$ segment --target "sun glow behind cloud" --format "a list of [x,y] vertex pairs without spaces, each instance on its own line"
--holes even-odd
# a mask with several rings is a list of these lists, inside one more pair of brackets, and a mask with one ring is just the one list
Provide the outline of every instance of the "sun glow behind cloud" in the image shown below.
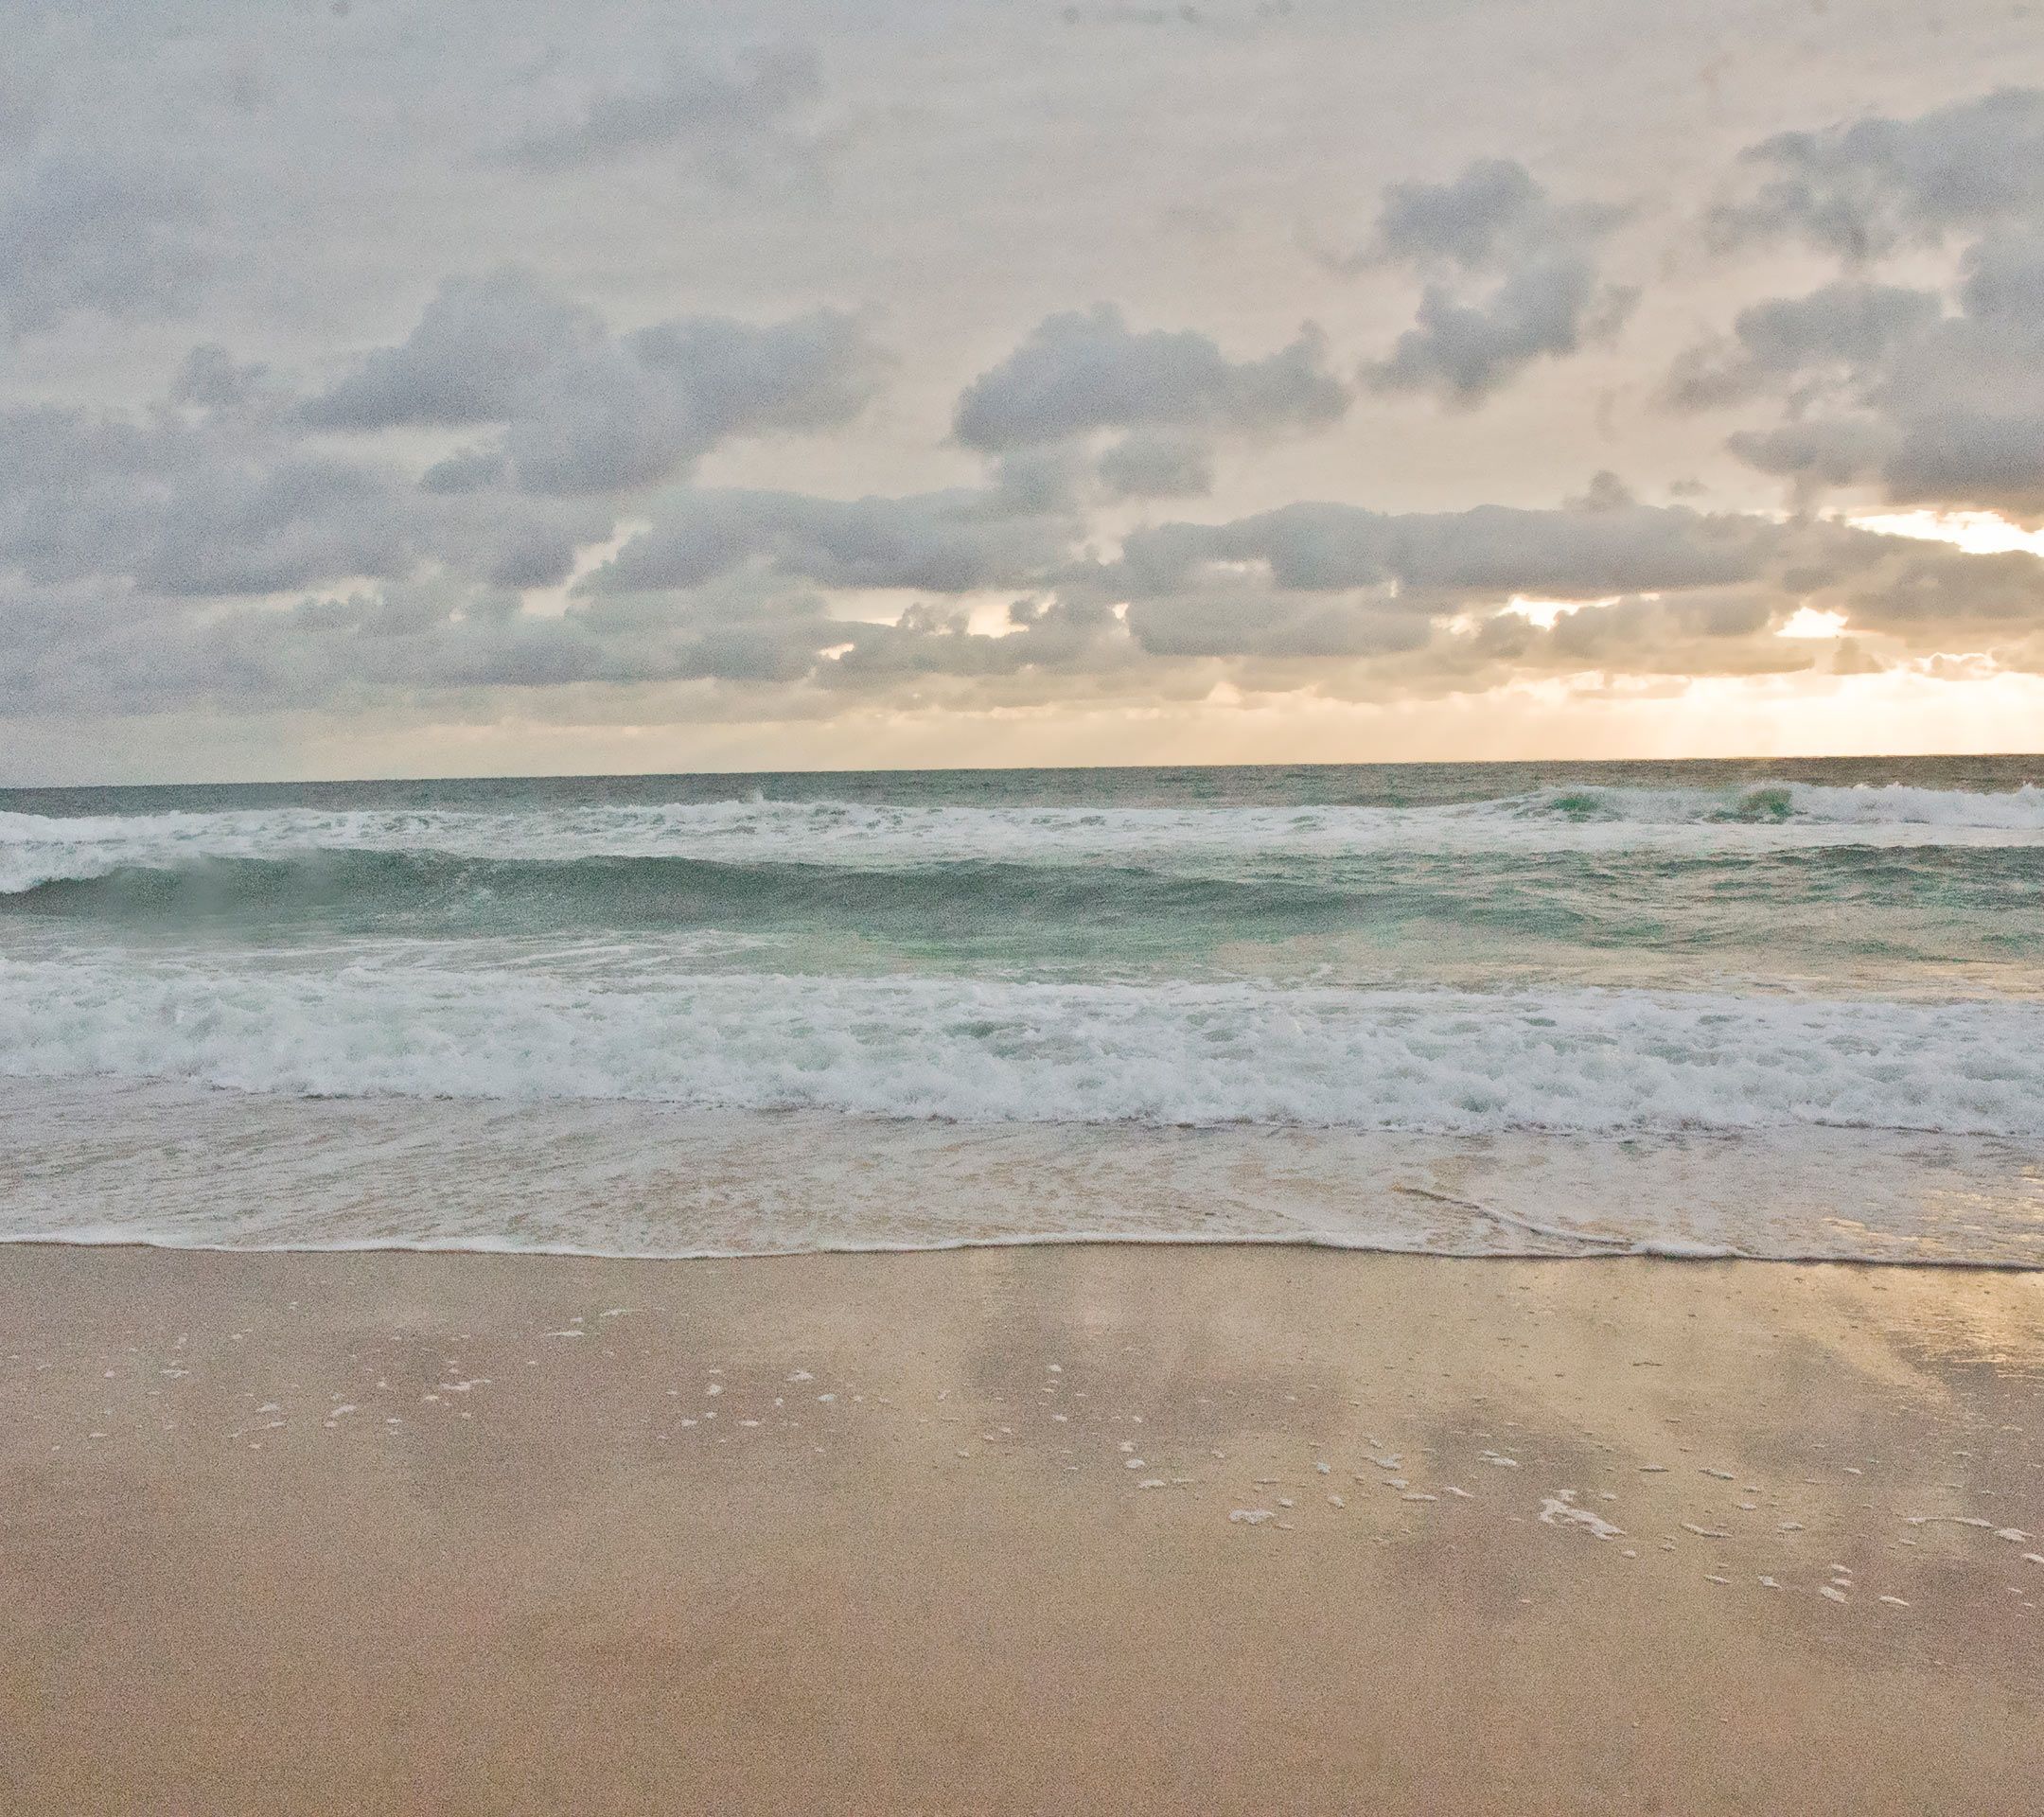
[[1941,512],[1926,509],[1859,516],[1847,520],[1853,527],[1876,533],[1948,543],[1969,554],[1985,555],[2018,551],[2044,556],[2044,528],[2027,529],[1995,513],[1980,511]]

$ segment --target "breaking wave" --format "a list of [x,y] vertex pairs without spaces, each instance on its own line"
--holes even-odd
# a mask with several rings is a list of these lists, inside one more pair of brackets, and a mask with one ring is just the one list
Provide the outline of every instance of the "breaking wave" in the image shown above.
[[0,963],[0,1071],[20,1075],[150,1077],[296,1095],[645,1101],[720,1110],[814,1110],[965,1121],[1181,1124],[1265,1123],[1437,1132],[1761,1130],[1810,1125],[2044,1138],[2044,1004],[2018,999],[1929,1003],[1592,989],[1548,993],[1319,989],[1265,983],[1069,984],[992,979],[804,977],[758,972],[685,975],[507,966],[422,944],[356,954],[340,969],[213,964],[199,960]]
[[372,808],[333,811],[304,807],[74,817],[0,811],[0,894],[130,869],[174,869],[222,859],[270,859],[323,852],[370,851],[559,863],[601,858],[678,857],[726,863],[825,862],[868,870],[951,863],[1189,865],[1232,869],[1391,851],[1598,851],[1643,847],[1702,855],[1815,846],[2044,845],[2044,789],[2032,783],[2003,790],[1768,783],[1725,789],[1578,786],[1432,805],[993,806],[756,800],[652,805],[622,803],[527,807],[515,812]]

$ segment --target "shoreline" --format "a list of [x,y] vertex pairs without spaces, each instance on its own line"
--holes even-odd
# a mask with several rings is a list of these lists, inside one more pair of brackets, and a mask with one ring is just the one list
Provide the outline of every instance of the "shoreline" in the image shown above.
[[2030,1696],[2044,1662],[2044,1277],[1860,1264],[1447,1268],[1442,1259],[1263,1245],[1081,1244],[687,1262],[420,1252],[250,1252],[19,1244],[0,1252],[0,1605],[13,1611],[0,1673],[0,1804],[122,1810],[919,1810],[1372,1808],[2018,1810],[2044,1762]]
[[1769,1268],[1859,1269],[2044,1276],[2044,1261],[1862,1255],[1764,1254],[1648,1240],[1630,1247],[1586,1246],[1575,1252],[1400,1247],[1319,1233],[1278,1234],[1116,1233],[994,1235],[907,1244],[876,1244],[757,1250],[621,1251],[503,1243],[496,1245],[478,1239],[436,1243],[371,1239],[324,1244],[217,1244],[85,1230],[72,1233],[0,1233],[0,1250],[123,1250],[216,1256],[387,1256],[508,1258],[659,1265],[667,1264],[791,1261],[808,1258],[908,1257],[1030,1249],[1299,1250],[1350,1256],[1495,1264],[1664,1262],[1690,1265],[1727,1264]]

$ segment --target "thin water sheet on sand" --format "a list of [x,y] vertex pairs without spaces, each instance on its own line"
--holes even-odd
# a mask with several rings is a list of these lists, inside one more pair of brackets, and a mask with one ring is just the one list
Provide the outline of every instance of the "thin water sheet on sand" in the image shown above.
[[10,1081],[0,1094],[0,1239],[244,1248],[409,1247],[679,1257],[1082,1241],[1270,1242],[1462,1255],[1596,1256],[1628,1253],[2044,1267],[2044,1148],[1986,1138],[1827,1129],[1614,1138],[1520,1131],[1469,1138],[1357,1129],[987,1124],[808,1114],[709,1113],[637,1104],[288,1098],[153,1083]]

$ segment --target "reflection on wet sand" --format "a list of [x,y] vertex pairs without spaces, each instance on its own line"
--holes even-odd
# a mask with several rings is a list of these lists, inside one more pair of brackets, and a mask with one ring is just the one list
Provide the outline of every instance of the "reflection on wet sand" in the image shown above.
[[0,1672],[9,1799],[39,1808],[678,1809],[1556,1808],[2020,1809],[2044,1756],[2033,1699],[2044,1664],[2044,1279],[2033,1276],[1718,1263],[1467,1262],[1295,1251],[1113,1247],[679,1264],[451,1256],[241,1256],[18,1249],[5,1255],[0,1579],[11,1629]]

